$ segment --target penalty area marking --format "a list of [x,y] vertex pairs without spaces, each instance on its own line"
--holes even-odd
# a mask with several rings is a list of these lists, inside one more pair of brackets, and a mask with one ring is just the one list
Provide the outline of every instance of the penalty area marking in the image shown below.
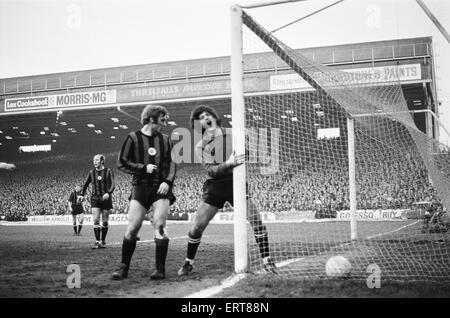
[[[220,285],[207,288],[184,297],[185,298],[206,298],[211,297],[221,292],[225,289],[233,286],[240,281],[246,277],[248,274],[242,273],[240,274],[236,274],[229,277],[224,280]],[[276,263],[276,267],[279,268],[286,266],[292,263],[297,262],[304,258],[297,258],[295,259],[289,260]],[[265,273],[261,270],[255,273]]]
[[[371,239],[385,235],[391,234],[397,232],[406,228],[414,225],[421,221],[419,220],[406,225],[405,225],[393,230],[387,232],[381,233],[376,234],[371,236],[368,236],[367,239]],[[303,260],[303,258],[298,258],[296,259],[288,260],[283,262],[277,263],[277,267],[281,267],[284,266]],[[336,248],[340,248],[353,244],[353,242],[346,242],[337,246]],[[318,254],[322,256],[325,252],[321,253]]]
[[368,240],[375,238],[385,235],[390,234],[397,232],[406,228],[414,225],[420,222],[420,220],[418,220],[414,222],[403,226],[391,231],[386,232],[377,234],[370,236],[367,237]]
[[[225,289],[233,286],[247,276],[246,274],[237,274],[232,276],[231,276],[224,280],[219,286],[215,286],[207,288],[203,290],[189,295],[183,298],[206,298],[211,297],[221,292]],[[367,237],[367,239],[371,239],[385,235],[394,233],[416,224],[421,221],[419,220],[409,224],[405,225],[398,228],[394,230],[374,235]],[[280,268],[303,260],[305,258],[298,258],[294,259],[288,260],[276,263],[276,267]],[[337,247],[343,247],[347,245],[353,244],[353,242],[347,242],[342,244]],[[263,273],[263,271],[257,271],[257,273]]]
[[215,286],[207,288],[201,291],[197,292],[194,293],[184,297],[185,298],[206,298],[211,297],[227,288],[234,286],[234,285],[247,276],[245,273],[243,273],[239,274],[233,275],[225,279],[219,286]]

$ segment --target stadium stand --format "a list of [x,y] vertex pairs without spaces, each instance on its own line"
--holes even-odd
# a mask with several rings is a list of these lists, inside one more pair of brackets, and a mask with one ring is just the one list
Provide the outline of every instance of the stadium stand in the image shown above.
[[[27,215],[67,214],[67,198],[74,185],[83,183],[86,173],[91,167],[91,157],[82,158],[66,155],[17,163],[18,168],[13,174],[0,170],[0,214],[3,220],[12,221],[26,220]],[[276,212],[291,210],[305,211],[310,210],[325,214],[349,208],[347,174],[346,167],[330,162],[325,169],[317,170],[312,163],[299,167],[297,173],[290,175],[283,173],[268,175],[254,174],[249,183],[253,193],[258,193],[254,200],[261,211]],[[403,161],[390,162],[390,158],[380,153],[378,161],[370,163],[370,173],[357,174],[359,209],[401,209],[412,208],[414,202],[432,200],[435,196],[434,190],[427,177],[426,172],[421,160],[406,154]],[[194,213],[201,201],[201,192],[204,172],[200,164],[185,164],[179,166],[174,191],[178,201],[171,207],[169,220],[188,220],[188,213]],[[114,213],[127,213],[129,191],[129,176],[118,171],[114,166],[108,165],[115,171],[116,187],[114,194]],[[228,203],[221,211],[231,211],[232,207]],[[448,158],[448,153],[444,151],[436,155]],[[86,202],[85,210],[90,213],[89,202]],[[107,158],[115,158],[117,154],[107,154]]]

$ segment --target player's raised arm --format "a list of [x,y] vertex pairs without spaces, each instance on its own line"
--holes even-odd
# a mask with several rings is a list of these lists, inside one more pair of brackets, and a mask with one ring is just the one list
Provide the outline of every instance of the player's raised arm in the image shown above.
[[202,160],[202,163],[206,170],[208,175],[213,178],[219,178],[226,175],[230,173],[233,168],[243,163],[243,159],[245,159],[245,155],[236,156],[234,151],[226,161],[221,163],[217,163],[211,155],[211,154],[204,150],[204,148],[200,145],[195,148],[196,155]]
[[119,153],[117,165],[119,170],[125,173],[130,174],[137,174],[141,173],[143,174],[147,173],[147,169],[146,164],[136,163],[136,158],[134,158],[135,143],[136,136],[133,132],[133,134],[128,135],[123,144]]
[[245,162],[245,154],[236,154],[236,153],[234,150],[233,152],[230,156],[226,162],[230,166],[233,168],[242,164]]

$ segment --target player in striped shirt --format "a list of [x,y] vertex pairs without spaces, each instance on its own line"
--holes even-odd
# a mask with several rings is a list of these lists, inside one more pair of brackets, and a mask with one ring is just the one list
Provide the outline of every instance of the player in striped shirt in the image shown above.
[[[203,165],[207,172],[207,179],[203,186],[202,202],[198,208],[195,216],[194,223],[188,233],[188,237],[187,256],[184,264],[178,271],[178,276],[187,276],[193,269],[194,258],[201,240],[202,234],[208,225],[210,221],[223,206],[227,202],[233,205],[233,168],[244,163],[245,159],[245,154],[235,154],[232,148],[232,136],[230,132],[221,127],[219,118],[215,110],[208,106],[200,105],[191,112],[190,123],[191,128],[196,129],[195,122],[199,123],[199,129],[201,126],[202,139],[195,147],[195,154],[201,160]],[[256,206],[248,196],[247,201],[247,217],[253,229],[255,238],[258,245],[264,268],[267,272],[275,272],[275,265],[270,256],[268,234],[265,225],[262,223],[261,218]]]
[[[73,224],[74,234],[78,236],[79,236],[81,231],[84,219],[84,212],[83,203],[84,199],[81,192],[81,188],[78,184],[73,192],[72,191],[69,197],[68,202],[69,209],[72,215],[73,220]],[[78,220],[78,225],[77,223]]]
[[148,210],[152,207],[153,211],[153,221],[155,248],[155,256],[156,270],[150,275],[151,279],[165,279],[165,262],[168,250],[169,237],[165,227],[170,205],[176,202],[172,190],[176,172],[176,167],[171,157],[172,145],[168,136],[161,133],[162,129],[167,125],[168,115],[167,109],[158,105],[147,105],[141,115],[141,122],[143,126],[140,130],[130,133],[126,138],[119,153],[118,166],[120,170],[133,176],[128,215],[128,226],[123,239],[122,250],[122,259],[118,269],[112,274],[112,279],[119,280],[127,277],[132,256],[136,246],[136,238]]
[[[96,154],[93,159],[94,169],[90,170],[86,178],[82,191],[82,196],[84,197],[87,189],[90,184],[92,184],[91,189],[91,200],[90,200],[93,217],[93,228],[96,241],[92,247],[94,249],[104,248],[106,244],[105,240],[107,235],[109,215],[112,208],[112,194],[115,188],[115,183],[113,171],[109,168],[105,167],[105,156],[101,154]],[[102,223],[100,224],[100,215]]]

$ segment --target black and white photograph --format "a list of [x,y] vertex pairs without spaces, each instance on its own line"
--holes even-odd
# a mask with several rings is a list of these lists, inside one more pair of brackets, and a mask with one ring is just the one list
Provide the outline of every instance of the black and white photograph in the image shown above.
[[282,308],[281,298],[292,304],[306,298],[450,298],[450,2],[446,0],[250,0],[0,0],[0,298],[67,299],[128,298],[172,300],[167,312],[214,315],[233,313],[273,314]]

